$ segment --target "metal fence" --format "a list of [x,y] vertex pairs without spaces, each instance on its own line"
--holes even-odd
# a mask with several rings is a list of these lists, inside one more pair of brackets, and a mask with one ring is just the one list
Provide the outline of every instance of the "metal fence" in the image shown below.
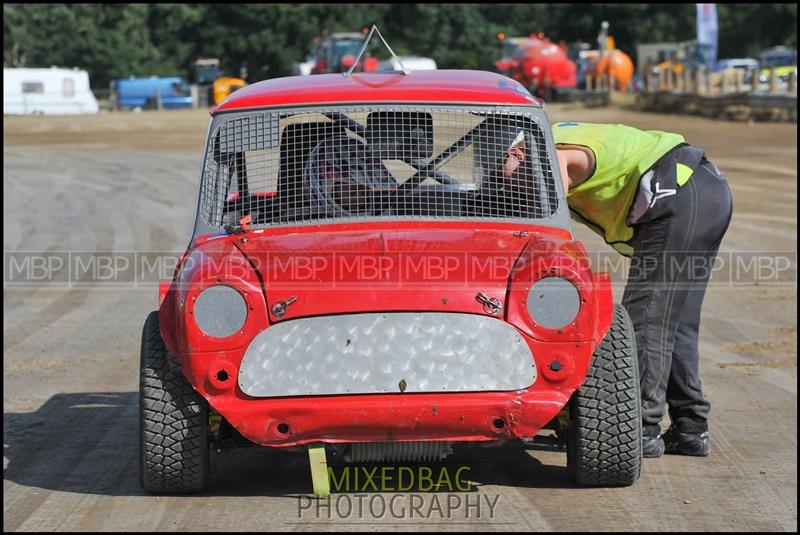
[[647,71],[645,75],[645,92],[667,91],[688,94],[696,94],[706,96],[716,96],[745,93],[766,93],[774,95],[796,95],[797,89],[797,76],[796,71],[786,76],[778,76],[777,69],[770,69],[766,75],[757,70],[730,69],[718,72],[711,72],[706,68],[698,69],[684,69],[679,72],[672,69],[662,69],[657,72]]
[[646,111],[695,114],[710,117],[737,120],[760,120],[797,122],[797,87],[796,72],[781,78],[773,68],[767,76],[762,76],[758,71],[730,70],[719,72],[710,72],[706,69],[686,70],[679,74],[669,69],[664,69],[656,73],[650,73],[646,80],[645,90],[637,96],[637,107]]

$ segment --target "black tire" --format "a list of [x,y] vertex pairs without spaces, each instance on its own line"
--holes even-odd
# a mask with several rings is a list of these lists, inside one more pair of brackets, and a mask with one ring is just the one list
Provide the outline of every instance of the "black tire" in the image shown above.
[[567,438],[567,469],[572,480],[581,485],[600,486],[629,486],[639,479],[642,463],[641,403],[638,366],[634,333],[628,313],[622,305],[615,305],[613,321],[610,330],[595,352],[586,379],[570,400],[570,426]]
[[139,411],[140,425],[140,483],[147,492],[161,494],[185,494],[201,492],[205,489],[209,475],[208,418],[208,404],[193,388],[184,377],[178,360],[167,350],[160,333],[158,311],[150,312],[144,326],[141,346]]

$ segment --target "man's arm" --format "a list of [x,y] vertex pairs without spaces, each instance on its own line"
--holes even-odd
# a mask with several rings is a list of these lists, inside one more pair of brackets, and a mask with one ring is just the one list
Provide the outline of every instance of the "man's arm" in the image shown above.
[[565,196],[571,186],[571,182],[568,170],[568,165],[569,151],[557,149],[557,157],[564,188]]
[[569,145],[561,145],[556,147],[557,158],[565,189],[565,193],[572,187],[576,186],[589,178],[594,168],[594,155],[589,148]]

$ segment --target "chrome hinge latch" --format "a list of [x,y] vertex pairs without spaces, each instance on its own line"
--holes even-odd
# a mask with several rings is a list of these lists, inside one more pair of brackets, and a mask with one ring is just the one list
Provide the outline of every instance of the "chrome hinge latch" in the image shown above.
[[488,312],[492,314],[498,314],[502,309],[502,305],[499,299],[492,297],[491,298],[479,292],[476,296],[476,300],[480,302],[484,305],[484,309]]
[[278,302],[273,305],[272,311],[275,316],[280,318],[284,316],[289,306],[297,300],[296,296],[292,296],[284,301]]

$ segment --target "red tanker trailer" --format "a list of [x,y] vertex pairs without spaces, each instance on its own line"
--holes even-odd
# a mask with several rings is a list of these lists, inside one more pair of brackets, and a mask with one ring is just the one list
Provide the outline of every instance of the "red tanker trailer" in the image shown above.
[[539,96],[554,96],[557,91],[576,87],[576,65],[567,56],[566,50],[540,34],[534,35],[518,44],[512,55],[509,65],[510,76]]

